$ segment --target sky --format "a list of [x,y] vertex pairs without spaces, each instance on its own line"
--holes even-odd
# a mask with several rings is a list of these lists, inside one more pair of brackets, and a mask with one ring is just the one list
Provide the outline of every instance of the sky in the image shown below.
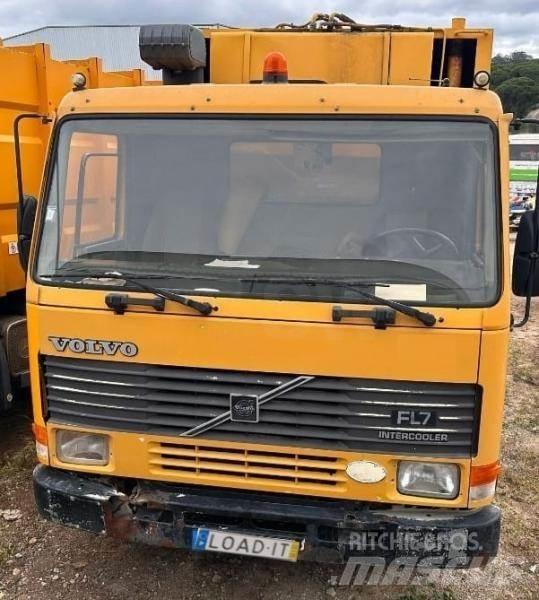
[[0,0],[0,38],[49,25],[130,24],[159,23],[222,23],[231,25],[258,26],[274,25],[282,21],[304,23],[313,12],[343,12],[363,23],[386,23],[406,25],[449,25],[453,16],[465,16],[470,27],[493,27],[495,31],[495,53],[501,53],[522,50],[539,57],[539,0],[371,0],[365,3],[354,0],[342,0],[337,3],[328,4],[323,0],[94,0],[87,1],[74,0]]

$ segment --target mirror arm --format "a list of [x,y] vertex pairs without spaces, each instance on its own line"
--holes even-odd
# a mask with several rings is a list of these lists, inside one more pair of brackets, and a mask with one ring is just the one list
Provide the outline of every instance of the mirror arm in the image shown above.
[[[512,322],[511,329],[518,328],[522,327],[527,324],[531,313],[531,303],[532,299],[531,292],[533,284],[534,277],[533,276],[533,269],[531,274],[528,288],[528,292],[526,296],[525,311],[522,320],[516,323]],[[532,262],[532,270],[535,266],[535,259]]]
[[22,170],[21,152],[20,133],[20,122],[26,119],[41,119],[42,124],[49,124],[52,120],[48,116],[36,113],[24,113],[17,115],[14,120],[14,148],[15,154],[16,174],[18,197],[18,205],[19,207],[17,219],[17,229],[20,231],[21,222],[24,205],[23,175]]

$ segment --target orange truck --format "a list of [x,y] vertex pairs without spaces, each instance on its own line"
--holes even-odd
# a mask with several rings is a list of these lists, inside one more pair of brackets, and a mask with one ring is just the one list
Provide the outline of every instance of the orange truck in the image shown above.
[[[10,408],[20,389],[28,386],[28,351],[24,297],[25,275],[21,266],[17,236],[17,180],[15,163],[13,123],[18,116],[20,124],[20,158],[23,176],[22,184],[27,194],[38,195],[51,127],[46,119],[54,117],[62,97],[73,89],[72,76],[76,73],[84,77],[89,88],[138,86],[144,82],[142,70],[119,72],[103,72],[101,59],[95,57],[82,60],[61,62],[51,59],[50,48],[45,44],[11,47],[3,46],[0,39],[0,162],[2,173],[0,180],[0,413]],[[28,113],[39,113],[45,119],[25,121],[23,116]]]
[[[143,60],[163,71],[163,86],[90,90],[80,80],[58,109],[40,199],[25,199],[23,234],[33,239],[19,248],[28,265],[27,300],[30,366],[38,466],[33,475],[39,513],[55,523],[148,544],[285,560],[414,559],[426,565],[471,567],[497,554],[502,511],[495,505],[510,327],[511,278],[508,211],[510,115],[504,113],[499,97],[489,90],[492,30],[467,28],[463,18],[442,29],[359,24],[341,15],[321,15],[303,26],[282,25],[272,29],[198,29],[184,24],[141,27],[140,47]],[[527,298],[527,319],[532,296],[539,296],[538,212],[523,215],[515,245],[512,291]]]

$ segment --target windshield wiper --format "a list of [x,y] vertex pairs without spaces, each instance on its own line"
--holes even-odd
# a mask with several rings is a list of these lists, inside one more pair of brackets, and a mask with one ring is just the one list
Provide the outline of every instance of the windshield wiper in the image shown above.
[[343,280],[335,279],[298,278],[286,277],[281,278],[275,277],[253,277],[249,278],[242,278],[241,281],[256,283],[283,283],[303,285],[324,285],[337,286],[356,291],[362,297],[369,300],[374,303],[386,306],[396,311],[416,319],[425,325],[431,328],[435,324],[437,320],[436,316],[431,313],[419,310],[397,301],[380,297],[364,290],[363,288],[375,286],[374,282],[358,281],[352,282]]
[[[171,279],[175,277],[154,274],[148,275],[134,275],[122,273],[118,271],[95,272],[72,269],[51,274],[38,275],[43,278],[58,279],[64,278],[70,279],[75,277],[81,279],[114,279],[123,281],[138,288],[143,291],[151,293],[160,298],[173,301],[193,309],[204,315],[209,315],[214,311],[214,307],[208,302],[200,302],[179,294],[155,287],[140,280],[157,279]],[[121,315],[125,310],[127,304],[141,304],[153,306],[157,310],[163,310],[164,306],[160,303],[131,299],[126,295],[111,294],[107,298],[107,305]]]

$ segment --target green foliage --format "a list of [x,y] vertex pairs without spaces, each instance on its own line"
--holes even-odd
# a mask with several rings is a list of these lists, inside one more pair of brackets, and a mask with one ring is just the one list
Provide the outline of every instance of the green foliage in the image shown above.
[[506,65],[502,65],[493,69],[492,74],[492,86],[494,90],[502,83],[507,80],[511,78],[511,71]]
[[514,113],[518,117],[524,117],[534,108],[539,105],[539,58],[535,58],[524,52],[519,51],[506,55],[496,55],[492,61],[492,89],[498,93],[502,101],[505,111]]
[[506,110],[513,113],[518,117],[524,117],[539,101],[539,83],[528,77],[513,77],[500,84],[496,90],[501,99]]
[[537,84],[539,81],[539,59],[534,59],[522,64],[518,65],[515,70],[515,74],[520,77],[527,77],[534,80]]

